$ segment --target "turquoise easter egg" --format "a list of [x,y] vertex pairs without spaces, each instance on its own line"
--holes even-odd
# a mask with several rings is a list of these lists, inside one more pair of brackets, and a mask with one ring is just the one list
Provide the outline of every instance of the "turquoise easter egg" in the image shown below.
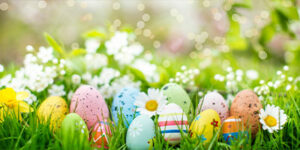
[[188,116],[191,105],[191,101],[189,96],[185,90],[180,86],[178,84],[172,83],[168,83],[162,87],[162,90],[165,96],[167,96],[168,103],[174,103],[181,107],[185,113],[186,114],[187,114]]
[[129,150],[148,150],[150,141],[155,135],[155,127],[154,123],[150,117],[146,115],[140,115],[133,120],[128,129],[126,137],[126,144]]
[[124,122],[127,128],[130,125],[134,118],[138,116],[139,114],[140,113],[136,112],[136,107],[134,104],[136,97],[139,93],[139,90],[134,88],[123,88],[119,93],[115,95],[111,108],[112,115],[114,122],[115,120],[116,126],[119,122],[118,114],[120,116],[122,113],[122,117]]

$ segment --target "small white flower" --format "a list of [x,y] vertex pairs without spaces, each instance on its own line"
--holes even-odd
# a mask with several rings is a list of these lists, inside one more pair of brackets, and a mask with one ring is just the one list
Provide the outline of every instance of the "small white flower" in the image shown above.
[[40,47],[39,50],[38,54],[37,52],[37,56],[41,61],[42,63],[46,63],[51,60],[54,59],[53,53],[53,49],[51,47],[47,48],[43,47]]
[[258,83],[263,84],[266,82],[264,80],[259,80],[261,81]]
[[289,67],[288,66],[284,66],[283,69],[283,70],[288,71],[289,69]]
[[247,78],[251,79],[249,80],[254,80],[258,79],[259,75],[257,71],[255,70],[248,70],[246,73]]
[[69,91],[67,98],[68,96],[68,100],[71,100],[74,93],[73,91]]
[[82,77],[83,79],[84,80],[89,82],[91,79],[92,81],[92,77],[91,73],[87,72],[85,74],[84,73]]
[[137,59],[137,61],[136,59],[132,65],[132,67],[133,67],[141,71],[145,76],[147,81],[152,82],[157,82],[159,79],[159,75],[157,71],[157,66],[143,59]]
[[291,82],[293,81],[293,77],[288,77],[288,81]]
[[28,45],[27,44],[26,49],[28,52],[33,52],[34,50],[33,46],[32,45]]
[[97,48],[100,46],[100,42],[98,40],[94,39],[89,39],[85,42],[86,50],[88,53],[96,53]]
[[102,67],[106,66],[108,62],[107,56],[102,54],[94,53],[96,54],[88,54],[85,56],[85,60],[86,66],[88,70],[97,70],[101,68]]
[[231,67],[227,67],[226,71],[227,69],[227,72],[232,72],[232,68]]
[[198,94],[198,96],[201,96],[199,97],[203,96],[203,92],[199,91]]
[[23,100],[29,104],[31,104],[37,100],[37,97],[33,94],[28,91],[26,92],[31,93],[28,95],[30,96]]
[[292,87],[289,83],[286,87],[286,91],[289,91]]
[[118,70],[111,68],[104,68],[101,72],[99,77],[100,83],[101,84],[109,84],[111,81],[112,80],[115,78],[120,76],[120,72]]
[[140,135],[141,131],[142,133],[142,129],[143,125],[140,123],[136,121],[131,124],[130,132],[129,132],[132,137],[134,137]]
[[79,75],[75,74],[73,75],[72,76],[72,80],[73,84],[80,84],[81,82],[81,77]]
[[0,73],[4,71],[4,69],[3,65],[0,64]]
[[167,103],[166,96],[163,95],[162,91],[155,89],[150,88],[149,90],[148,88],[148,94],[146,94],[143,92],[139,94],[136,98],[135,104],[137,107],[137,111],[141,113],[139,114],[144,114],[150,116],[150,117],[157,114],[161,114],[160,113],[164,108]]
[[51,96],[63,96],[67,93],[64,91],[64,85],[52,85],[50,89],[48,91]]
[[281,75],[283,73],[281,71],[277,71],[277,75]]
[[274,133],[272,132],[280,130],[282,129],[284,124],[285,124],[287,120],[287,115],[283,113],[285,112],[283,110],[279,110],[281,109],[277,106],[277,107],[274,105],[270,105],[268,104],[265,109],[266,110],[262,109],[260,111],[259,117],[260,115],[260,123],[262,124],[262,128],[265,130],[267,130],[271,133]]

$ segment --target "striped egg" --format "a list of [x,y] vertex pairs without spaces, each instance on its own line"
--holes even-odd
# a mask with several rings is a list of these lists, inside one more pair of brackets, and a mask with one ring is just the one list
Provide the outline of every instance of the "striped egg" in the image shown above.
[[109,122],[105,121],[99,121],[95,126],[92,133],[93,138],[92,139],[94,144],[95,142],[95,146],[100,147],[98,148],[105,147],[103,148],[108,148],[108,137],[112,136],[111,135],[111,131],[110,129]]
[[245,134],[247,137],[248,133],[247,131],[244,131],[244,127],[243,123],[242,123],[240,118],[232,116],[228,118],[224,121],[224,122],[222,130],[223,134],[223,137],[225,141],[229,144],[231,144],[232,141],[236,139],[238,139]]
[[187,117],[181,108],[177,105],[173,103],[169,103],[161,113],[158,119],[158,123],[161,131],[161,134],[165,137],[163,138],[171,144],[174,145],[180,143],[181,139],[181,130],[183,133],[187,133],[189,126],[188,122]]

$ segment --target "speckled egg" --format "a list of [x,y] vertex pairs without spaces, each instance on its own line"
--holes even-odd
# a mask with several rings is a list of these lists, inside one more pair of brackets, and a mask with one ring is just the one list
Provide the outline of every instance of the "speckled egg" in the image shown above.
[[68,106],[64,99],[60,97],[56,96],[52,96],[50,97],[49,97],[45,100],[42,103],[39,107],[37,111],[37,115],[39,119],[42,123],[50,122],[50,127],[54,129],[55,130],[60,127],[61,123],[65,117],[68,113]]
[[139,93],[139,90],[134,88],[124,88],[114,97],[113,102],[111,107],[112,117],[116,124],[119,122],[118,115],[120,116],[122,113],[122,117],[125,125],[128,127],[134,118],[140,114],[137,112],[136,111],[136,107],[134,104],[136,97]]
[[149,144],[152,139],[155,135],[155,127],[154,123],[150,117],[146,115],[140,115],[133,120],[128,129],[126,137],[126,144],[128,149],[131,150],[148,150],[150,144]]
[[168,83],[162,87],[162,90],[165,96],[167,96],[167,99],[169,103],[174,103],[181,107],[186,114],[188,115],[190,110],[191,105],[191,101],[189,96],[185,90],[180,86],[178,84],[172,83]]
[[231,144],[232,141],[236,139],[238,139],[243,136],[247,136],[247,131],[244,131],[245,127],[242,122],[240,118],[233,116],[231,116],[224,121],[222,129],[223,137],[225,141],[229,144]]
[[260,101],[257,96],[253,91],[249,90],[243,90],[236,95],[235,99],[234,99],[230,109],[230,115],[232,116],[236,116],[242,119],[243,123],[248,127],[248,126],[251,127],[251,132],[253,136],[256,134],[259,129],[260,125],[259,124],[259,112],[262,107]]
[[92,133],[93,138],[92,136],[93,143],[95,143],[95,146],[100,147],[98,148],[105,147],[103,148],[108,148],[108,142],[109,136],[110,138],[112,134],[110,128],[110,124],[109,122],[105,120],[106,121],[99,121],[95,126]]
[[187,117],[181,108],[177,105],[173,103],[171,103],[166,106],[159,116],[158,120],[158,124],[161,130],[161,134],[163,135],[165,140],[169,142],[170,144],[175,145],[180,143],[181,139],[181,132],[183,133],[187,133],[189,125],[188,122]]
[[62,143],[63,150],[64,149],[70,149],[74,146],[68,144],[64,144],[65,143],[76,143],[76,144],[78,147],[78,149],[87,149],[85,148],[89,146],[88,136],[89,138],[89,133],[86,125],[82,118],[79,115],[75,113],[69,113],[65,118],[62,123],[61,128],[59,133],[59,137],[61,138],[63,145]]
[[221,95],[217,92],[210,92],[206,94],[203,99],[199,102],[198,107],[198,111],[197,111],[198,113],[201,107],[201,112],[207,109],[212,109],[216,111],[219,115],[222,122],[229,116],[229,112],[228,107],[225,100],[222,95]]
[[216,133],[219,128],[220,128],[221,124],[220,118],[218,114],[215,110],[209,109],[202,111],[196,118],[195,118],[190,127],[190,133],[193,138],[198,138],[205,142],[204,143],[204,144],[208,143],[212,138],[215,130]]
[[78,88],[74,94],[72,98],[70,108],[70,112],[74,112],[81,116],[85,122],[86,122],[89,129],[91,129],[98,121],[103,120],[109,118],[109,111],[107,106],[103,98],[100,93],[96,89],[92,87],[87,85],[83,85]]

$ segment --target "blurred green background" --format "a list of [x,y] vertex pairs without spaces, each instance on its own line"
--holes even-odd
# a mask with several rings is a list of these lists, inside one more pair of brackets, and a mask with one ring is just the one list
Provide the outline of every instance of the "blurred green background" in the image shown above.
[[300,1],[290,0],[188,0],[185,1],[161,0],[144,1],[142,0],[123,0],[115,1],[103,0],[99,1],[93,0],[68,0],[64,1],[56,0],[32,0],[28,1],[12,0],[0,0],[0,64],[7,65],[11,63],[15,63],[20,64],[26,51],[25,46],[30,45],[36,47],[47,45],[42,33],[47,32],[64,45],[65,48],[69,50],[84,46],[83,41],[82,34],[87,31],[93,29],[102,30],[106,29],[111,30],[117,30],[124,27],[129,27],[133,29],[141,42],[146,49],[158,51],[170,57],[175,57],[185,55],[194,58],[201,55],[200,59],[205,59],[206,54],[218,51],[225,55],[229,54],[238,61],[246,59],[252,61],[253,59],[259,62],[265,61],[274,65],[288,63],[295,66],[300,65],[300,45],[299,41],[300,35],[299,8]]

